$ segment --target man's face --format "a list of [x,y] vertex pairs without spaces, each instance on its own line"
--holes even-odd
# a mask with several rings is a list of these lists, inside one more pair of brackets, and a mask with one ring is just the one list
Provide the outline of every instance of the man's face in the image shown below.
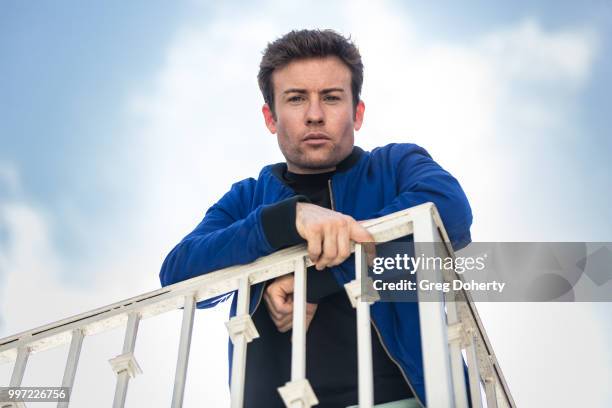
[[267,103],[262,109],[267,126],[271,133],[276,133],[281,151],[285,157],[290,171],[303,174],[324,172],[334,170],[336,165],[351,153],[354,142],[354,131],[361,127],[365,106],[361,100],[357,106],[354,113],[352,99],[350,70],[338,57],[326,57],[293,61],[285,67],[275,70],[272,76],[276,117],[275,119]]

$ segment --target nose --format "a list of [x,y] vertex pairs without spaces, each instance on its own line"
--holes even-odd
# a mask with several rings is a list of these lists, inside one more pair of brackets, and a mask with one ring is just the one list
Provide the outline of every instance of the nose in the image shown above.
[[320,125],[324,124],[324,113],[318,100],[314,100],[316,101],[311,102],[306,113],[306,125]]

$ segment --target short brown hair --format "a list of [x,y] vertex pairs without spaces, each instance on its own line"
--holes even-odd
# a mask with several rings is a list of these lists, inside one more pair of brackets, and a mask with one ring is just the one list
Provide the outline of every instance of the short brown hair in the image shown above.
[[319,30],[305,30],[294,30],[268,44],[263,54],[258,75],[258,83],[265,101],[270,107],[271,111],[275,115],[272,76],[275,69],[284,67],[294,60],[310,58],[321,58],[329,56],[336,56],[348,67],[351,73],[351,87],[354,111],[360,99],[361,88],[363,81],[363,66],[360,53],[350,38],[346,38],[331,29]]

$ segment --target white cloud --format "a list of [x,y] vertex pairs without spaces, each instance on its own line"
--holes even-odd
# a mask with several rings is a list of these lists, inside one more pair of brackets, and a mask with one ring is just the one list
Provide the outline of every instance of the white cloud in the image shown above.
[[[156,288],[157,274],[164,254],[201,219],[206,208],[239,179],[256,175],[264,164],[282,160],[273,137],[265,130],[259,109],[262,103],[255,79],[261,50],[271,39],[295,27],[336,27],[345,34],[352,34],[362,51],[366,68],[363,96],[367,105],[365,125],[356,137],[359,145],[369,148],[391,142],[416,142],[427,148],[439,161],[461,180],[472,202],[476,217],[474,239],[525,239],[538,233],[539,220],[524,207],[518,207],[514,196],[528,196],[523,185],[525,174],[517,170],[516,154],[524,155],[528,168],[539,163],[521,142],[530,136],[545,140],[562,126],[572,97],[588,80],[596,49],[594,33],[581,29],[544,30],[536,20],[528,19],[477,38],[470,44],[421,38],[407,14],[383,2],[337,3],[322,2],[297,6],[270,2],[254,8],[223,5],[203,23],[193,22],[178,32],[149,92],[133,95],[125,105],[124,113],[142,172],[138,182],[139,200],[124,218],[116,221],[114,242],[102,246],[98,260],[85,271],[97,276],[87,294],[58,280],[59,272],[65,265],[49,237],[50,216],[19,199],[2,205],[0,214],[10,231],[10,246],[0,251],[0,265],[5,267],[0,305],[9,332],[47,322]],[[610,369],[592,357],[601,352],[605,335],[588,307],[573,304],[554,307],[519,305],[521,314],[484,306],[486,322],[519,406],[536,406],[543,401],[534,393],[532,375],[523,371],[534,369],[533,356],[541,356],[539,392],[552,398],[565,397],[556,387],[569,381],[565,374],[592,369],[601,374]],[[227,304],[215,311],[198,312],[185,406],[207,405],[222,406],[227,402],[225,329],[222,323],[227,314]],[[147,401],[147,406],[168,406],[180,317],[176,314],[143,323],[136,354],[146,373],[131,384],[129,401]],[[106,337],[87,338],[77,386],[82,398],[99,383],[107,394],[112,394],[113,378],[105,360],[120,351],[122,334],[117,330]],[[572,395],[591,395],[595,407],[603,393],[597,380],[573,382]],[[558,321],[572,322],[576,332],[590,339],[582,344],[577,336],[564,336]],[[564,357],[567,349],[588,344],[585,358]],[[15,171],[0,170],[0,176],[18,185]],[[526,218],[535,227],[525,230],[516,217]],[[558,406],[569,406],[570,399],[555,400]],[[98,406],[107,406],[109,401],[101,399]]]
[[568,81],[581,84],[588,79],[595,54],[596,35],[591,29],[579,28],[554,32],[546,32],[535,19],[526,19],[517,26],[501,30],[486,36],[482,42],[484,49],[497,60],[496,68],[499,72],[512,78],[550,82]]
[[[0,202],[0,231],[2,235],[0,242],[0,326],[2,333],[22,331],[36,325],[47,323],[50,317],[60,317],[81,312],[84,306],[92,307],[94,297],[66,284],[59,279],[60,272],[65,266],[52,240],[50,228],[52,215],[45,212],[43,208],[37,207],[27,202],[23,195],[23,189],[17,169],[13,166],[6,164],[0,166],[0,189],[7,185],[6,193]],[[57,302],[58,299],[71,298],[74,302]]]

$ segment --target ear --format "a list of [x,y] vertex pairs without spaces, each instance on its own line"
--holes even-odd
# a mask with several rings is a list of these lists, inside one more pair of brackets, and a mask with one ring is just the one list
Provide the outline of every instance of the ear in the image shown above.
[[276,121],[275,116],[272,112],[268,104],[266,102],[262,107],[262,111],[264,118],[266,126],[272,134],[275,134],[277,130],[276,127]]
[[361,128],[363,122],[365,107],[364,101],[360,100],[357,105],[355,112],[354,125],[354,130],[357,131]]

